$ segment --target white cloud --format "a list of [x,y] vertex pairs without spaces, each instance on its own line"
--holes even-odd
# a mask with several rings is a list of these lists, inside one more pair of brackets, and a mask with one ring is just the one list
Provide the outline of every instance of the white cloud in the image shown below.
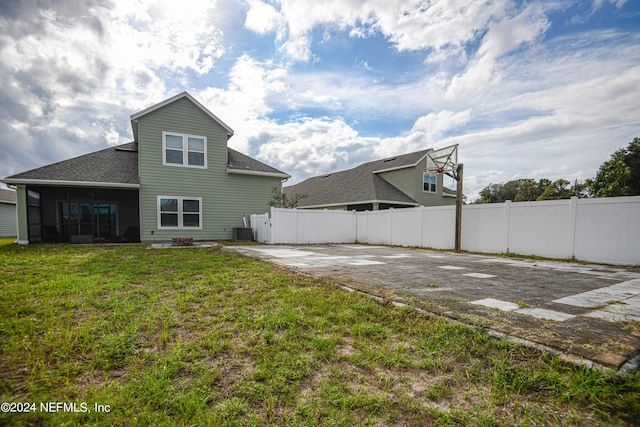
[[270,62],[259,62],[247,55],[243,55],[238,59],[229,72],[229,84],[226,89],[209,87],[199,92],[198,96],[202,98],[204,104],[233,129],[235,133],[229,144],[233,147],[245,153],[249,152],[249,137],[262,126],[262,121],[271,112],[273,107],[268,102],[275,97],[287,96],[286,91],[287,70]]
[[309,34],[314,28],[323,26],[341,30],[347,30],[352,37],[368,37],[378,32],[391,41],[398,51],[413,51],[427,49],[435,49],[440,57],[446,57],[448,52],[455,55],[460,54],[462,46],[476,38],[492,21],[503,16],[510,3],[508,0],[487,0],[471,2],[464,0],[437,0],[427,3],[421,1],[401,2],[392,2],[381,0],[360,1],[356,0],[278,0],[274,2],[278,9],[269,4],[258,1],[251,0],[245,26],[259,34],[263,34],[277,27],[282,44],[282,48],[293,60],[308,61],[312,56],[308,54],[310,43]]
[[412,128],[412,132],[423,132],[428,134],[430,140],[438,140],[447,130],[455,129],[467,123],[471,118],[471,109],[467,109],[467,110],[455,113],[448,110],[443,110],[437,113],[431,113],[417,119]]
[[272,5],[264,3],[259,0],[249,0],[249,9],[246,14],[245,27],[259,34],[265,34],[274,31],[277,27],[279,20],[279,15]]
[[490,23],[487,32],[483,38],[482,43],[475,58],[471,61],[464,72],[453,77],[451,84],[447,92],[447,97],[454,99],[467,95],[471,92],[483,92],[500,82],[501,78],[497,62],[500,57],[517,49],[523,44],[532,42],[549,28],[549,22],[545,13],[540,6],[530,4],[523,11],[512,17],[508,17],[498,22]]
[[363,138],[340,118],[306,118],[300,120],[282,124],[266,121],[261,122],[260,131],[252,137],[260,142],[258,157],[287,171],[298,172],[298,177],[318,174],[347,167],[362,156],[361,150],[367,151],[375,140]]

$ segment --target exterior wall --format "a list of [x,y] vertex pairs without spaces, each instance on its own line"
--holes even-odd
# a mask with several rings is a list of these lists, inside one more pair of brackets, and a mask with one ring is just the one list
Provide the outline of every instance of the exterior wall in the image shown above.
[[[227,173],[227,131],[186,98],[182,98],[140,118],[138,124],[140,195],[140,236],[142,241],[165,241],[175,237],[192,237],[197,240],[211,240],[230,239],[232,235],[232,227],[243,227],[242,214],[267,212],[272,188],[281,186],[281,178],[231,174]],[[162,131],[203,136],[207,136],[207,169],[170,166],[163,166],[162,139]],[[176,229],[164,230],[158,229],[157,202],[157,196],[201,197],[202,229]]]
[[426,167],[426,159],[424,159],[414,167],[399,169],[381,173],[378,175],[411,197],[423,206],[430,206],[455,205],[455,197],[443,196],[443,174],[438,175],[438,194],[423,192],[423,172]]
[[17,216],[16,205],[12,203],[0,203],[0,237],[17,237],[17,224],[16,220]]

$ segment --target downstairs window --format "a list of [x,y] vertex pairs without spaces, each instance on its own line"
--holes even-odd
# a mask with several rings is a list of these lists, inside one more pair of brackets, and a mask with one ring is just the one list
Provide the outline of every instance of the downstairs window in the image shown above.
[[202,214],[201,210],[202,202],[202,198],[190,197],[164,196],[158,196],[158,228],[161,229],[202,229]]

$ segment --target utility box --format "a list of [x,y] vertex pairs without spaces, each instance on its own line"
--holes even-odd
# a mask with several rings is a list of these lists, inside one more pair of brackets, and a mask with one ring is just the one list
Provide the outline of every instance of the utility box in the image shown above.
[[250,242],[253,240],[252,237],[252,228],[246,227],[234,227],[232,231],[232,237],[233,241],[238,242]]

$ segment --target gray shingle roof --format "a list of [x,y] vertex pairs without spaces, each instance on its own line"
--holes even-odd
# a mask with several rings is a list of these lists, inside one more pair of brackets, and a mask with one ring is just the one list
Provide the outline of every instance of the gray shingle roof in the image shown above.
[[112,183],[123,184],[139,184],[138,175],[138,160],[137,145],[133,142],[112,147],[34,169],[5,178],[9,183],[13,180],[61,181],[74,182]]
[[0,203],[16,204],[16,200],[17,200],[15,191],[6,189],[0,189]]
[[[55,181],[94,183],[139,184],[138,173],[138,159],[137,144],[132,142],[120,145],[41,167],[5,178],[5,181],[10,183],[14,180]],[[264,173],[280,175],[288,177],[286,173],[256,160],[232,149],[228,148],[228,168],[232,171],[236,171],[240,173]]]
[[300,183],[286,187],[283,190],[287,196],[292,197],[296,194],[307,195],[299,203],[300,207],[348,204],[362,202],[381,201],[417,205],[415,200],[373,172],[404,167],[413,166],[424,157],[429,150],[420,151],[365,163],[352,169],[310,178]]
[[228,169],[231,171],[246,172],[246,171],[263,173],[276,174],[282,175],[284,177],[289,177],[289,175],[279,170],[243,154],[228,147]]

